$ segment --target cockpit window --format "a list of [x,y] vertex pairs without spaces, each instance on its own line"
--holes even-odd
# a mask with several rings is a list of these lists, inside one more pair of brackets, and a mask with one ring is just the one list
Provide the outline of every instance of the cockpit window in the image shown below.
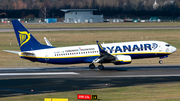
[[167,44],[165,46],[169,47],[171,45]]

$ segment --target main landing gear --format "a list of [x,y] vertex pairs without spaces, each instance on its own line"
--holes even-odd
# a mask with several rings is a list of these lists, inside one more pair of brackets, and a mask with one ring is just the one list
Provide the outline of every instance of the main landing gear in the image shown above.
[[104,70],[104,66],[102,64],[98,66],[99,71],[100,70]]
[[95,65],[93,63],[89,65],[90,70],[91,69],[94,69],[95,67]]
[[[95,65],[93,63],[89,65],[90,70],[91,69],[94,69],[95,67]],[[98,69],[103,70],[104,70],[104,66],[102,64],[98,66]]]

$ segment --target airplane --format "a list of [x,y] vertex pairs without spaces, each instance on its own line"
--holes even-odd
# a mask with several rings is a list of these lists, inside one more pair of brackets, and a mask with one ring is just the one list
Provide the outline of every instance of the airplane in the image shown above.
[[136,59],[149,58],[158,57],[160,58],[159,63],[161,64],[164,62],[160,59],[166,58],[177,50],[175,47],[165,42],[159,41],[139,41],[127,42],[115,43],[101,44],[98,40],[96,45],[91,45],[72,46],[66,47],[55,47],[45,38],[44,38],[48,45],[44,45],[37,41],[33,35],[17,20],[12,20],[13,27],[16,35],[17,39],[21,52],[16,51],[4,50],[4,51],[18,54],[21,58],[29,60],[33,62],[37,62],[55,64],[69,64],[86,63],[90,63],[89,68],[94,70],[95,66],[96,68],[95,63],[100,63],[100,64],[97,69],[103,70],[104,68],[103,64],[106,63],[112,63],[115,65],[130,64],[132,61],[132,59]]

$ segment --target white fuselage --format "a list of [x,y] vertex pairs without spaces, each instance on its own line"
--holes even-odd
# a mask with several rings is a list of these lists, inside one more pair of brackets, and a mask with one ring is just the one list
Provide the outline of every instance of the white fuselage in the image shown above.
[[[27,52],[31,52],[35,54],[33,55],[28,55],[18,54],[23,58],[28,59],[32,61],[46,62],[48,63],[59,64],[63,64],[82,63],[92,63],[93,60],[100,56],[98,46],[96,45],[84,45],[82,46],[77,46],[65,47],[53,48],[37,50],[29,51]],[[172,46],[171,47],[168,43],[160,41],[136,41],[132,42],[126,42],[116,43],[102,44],[102,46],[105,50],[107,52],[114,56],[119,55],[127,55],[131,56],[132,59],[143,58],[159,57],[163,57],[168,55],[176,51],[176,48]]]

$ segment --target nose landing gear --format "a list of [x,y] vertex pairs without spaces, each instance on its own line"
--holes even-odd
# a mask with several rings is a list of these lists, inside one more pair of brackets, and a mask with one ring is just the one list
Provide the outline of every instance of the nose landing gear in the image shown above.
[[161,60],[159,60],[159,64],[162,64],[164,62]]

